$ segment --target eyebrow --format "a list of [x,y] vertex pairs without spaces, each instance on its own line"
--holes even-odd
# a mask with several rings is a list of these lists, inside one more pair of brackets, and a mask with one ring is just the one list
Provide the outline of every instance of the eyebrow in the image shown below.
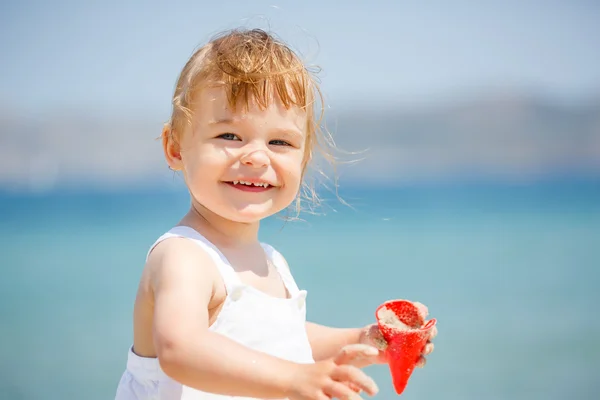
[[209,125],[228,124],[232,124],[236,122],[237,121],[230,117],[221,117],[223,118],[219,118],[209,121]]
[[279,129],[274,129],[274,133],[290,139],[294,138],[299,139],[303,139],[304,135],[301,131],[295,128],[291,129],[283,128]]

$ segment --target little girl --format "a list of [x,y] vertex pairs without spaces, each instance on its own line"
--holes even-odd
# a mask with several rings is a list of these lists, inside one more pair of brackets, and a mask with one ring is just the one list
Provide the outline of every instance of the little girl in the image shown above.
[[[234,30],[221,35],[196,52],[183,68],[174,92],[172,116],[162,131],[162,143],[167,163],[172,170],[181,171],[191,197],[191,209],[175,227],[160,237],[149,250],[135,301],[133,346],[129,350],[126,369],[117,388],[116,400],[230,399],[235,398],[308,400],[341,399],[358,399],[361,391],[373,396],[378,390],[376,384],[360,369],[368,365],[384,362],[380,348],[373,347],[382,340],[376,325],[353,329],[337,329],[306,322],[306,291],[298,288],[284,257],[272,247],[258,240],[259,221],[298,203],[305,170],[321,138],[314,109],[319,90],[313,78],[296,54],[272,36],[260,30]],[[433,344],[427,343],[423,355],[432,352]]]

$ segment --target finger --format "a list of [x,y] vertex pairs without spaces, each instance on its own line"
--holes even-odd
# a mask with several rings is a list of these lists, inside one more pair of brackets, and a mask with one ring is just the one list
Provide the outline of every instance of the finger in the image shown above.
[[361,393],[363,391],[357,385],[351,382],[345,381],[347,382],[343,382],[343,384],[347,385],[350,389],[357,393]]
[[429,340],[432,340],[437,336],[438,332],[437,326],[434,326],[431,331],[430,335]]
[[425,357],[421,356],[417,362],[416,365],[417,368],[423,368],[426,364],[427,361]]
[[384,351],[380,351],[380,352],[376,359],[376,364],[387,364],[388,362],[388,356],[386,352]]
[[349,382],[357,388],[364,391],[371,396],[375,395],[378,391],[378,387],[373,379],[368,376],[361,370],[356,367],[348,365],[342,365],[332,372],[331,378],[339,382]]
[[325,395],[332,399],[351,400],[362,400],[362,397],[356,392],[346,385],[340,382],[333,381],[324,391]]
[[373,346],[362,344],[352,344],[342,348],[339,354],[334,358],[334,362],[339,365],[348,364],[359,366],[366,366],[375,363],[379,355],[379,350]]
[[428,308],[423,304],[419,302],[414,302],[414,304],[417,308],[419,311],[419,312],[423,319],[424,319],[427,317],[428,313]]
[[346,364],[346,365],[350,365],[360,369],[373,365],[382,363],[380,354],[379,353],[375,356],[361,357],[356,358],[352,361]]
[[424,348],[422,355],[427,355],[431,354],[434,349],[434,344],[432,343],[427,343]]
[[377,348],[382,351],[387,348],[387,342],[383,336],[377,324],[372,324],[369,328],[366,333],[368,339],[371,344]]

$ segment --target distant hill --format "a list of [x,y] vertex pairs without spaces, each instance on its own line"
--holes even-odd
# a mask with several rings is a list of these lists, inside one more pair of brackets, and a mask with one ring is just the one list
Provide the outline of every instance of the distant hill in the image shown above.
[[[351,166],[341,166],[342,178],[359,183],[388,184],[419,181],[465,179],[473,178],[491,180],[532,180],[560,175],[600,177],[600,99],[575,106],[556,104],[544,99],[515,95],[491,95],[440,106],[411,110],[391,105],[373,105],[370,109],[342,110],[327,115],[327,126],[333,133],[339,147],[348,151],[368,150],[349,158],[363,160]],[[160,135],[162,122],[155,117],[144,120],[102,118],[91,115],[64,115],[34,120],[0,112],[0,188],[19,191],[46,190],[61,186],[112,187],[173,183],[173,177],[163,161],[160,142],[154,139]]]
[[578,106],[562,106],[538,99],[515,97],[488,97],[431,109],[409,112],[390,106],[366,113],[359,110],[345,112],[338,117],[335,131],[339,133],[339,144],[349,150],[370,149],[365,160],[352,168],[354,177],[373,180],[372,171],[377,171],[378,180],[386,181],[472,177],[526,180],[558,174],[580,174],[600,176],[600,100]]

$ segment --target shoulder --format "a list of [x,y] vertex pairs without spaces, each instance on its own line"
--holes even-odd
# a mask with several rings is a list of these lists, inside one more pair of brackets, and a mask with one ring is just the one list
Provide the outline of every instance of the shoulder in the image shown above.
[[193,285],[200,288],[211,289],[216,281],[218,276],[214,260],[208,252],[188,238],[182,237],[171,237],[162,240],[153,247],[148,255],[145,268],[148,275],[150,286],[153,291],[184,286]]
[[152,309],[152,321],[156,345],[158,354],[166,346],[184,339],[188,333],[193,331],[197,332],[208,327],[209,311],[215,299],[218,277],[216,262],[208,251],[189,238],[173,236],[159,241],[149,252],[145,269],[149,294],[148,299],[151,303]]

